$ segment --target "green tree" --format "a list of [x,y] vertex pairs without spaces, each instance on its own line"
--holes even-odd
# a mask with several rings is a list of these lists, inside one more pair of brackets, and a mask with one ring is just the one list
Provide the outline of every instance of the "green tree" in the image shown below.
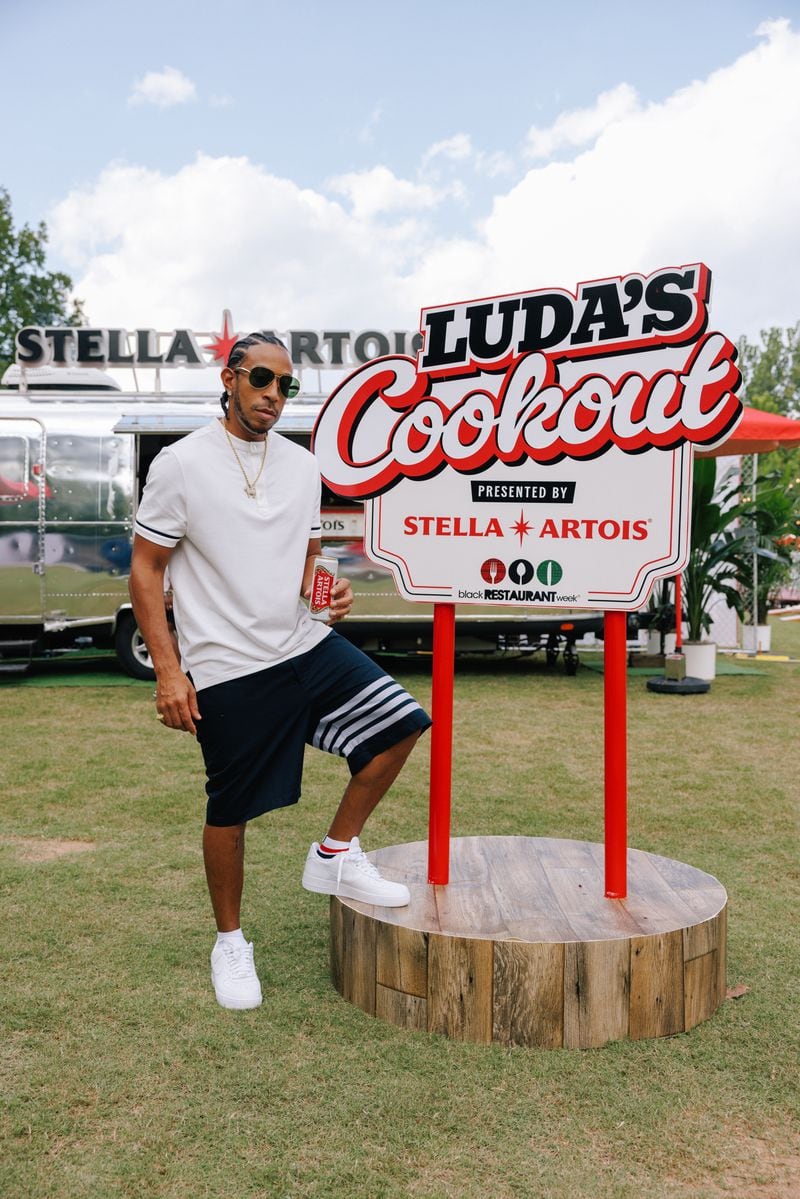
[[[748,406],[800,420],[800,322],[793,327],[787,328],[772,327],[761,332],[759,343],[749,342],[745,336],[738,343],[738,365],[743,377],[741,392],[742,399]],[[797,490],[800,485],[800,448],[777,450],[759,457],[759,471],[778,472],[785,486]]]
[[800,509],[797,488],[784,483],[778,472],[756,479],[756,497],[754,503],[746,505],[742,522],[749,535],[745,559],[746,567],[743,579],[745,600],[744,623],[753,624],[753,553],[758,559],[755,601],[757,624],[767,624],[769,608],[776,602],[782,586],[790,582],[792,574],[793,553]]
[[[785,534],[800,536],[800,448],[785,448],[758,456],[759,473],[764,472],[771,480],[771,493],[761,497],[761,480],[757,480],[756,503],[760,517],[750,527],[763,555],[759,563],[759,582],[756,603],[760,623],[766,622],[766,610],[782,584],[792,572],[792,549],[797,559],[798,542],[786,543]],[[738,364],[743,376],[742,397],[746,405],[800,420],[800,321],[793,328],[772,327],[762,331],[758,344],[742,338],[738,345]],[[752,607],[752,593],[748,606]]]
[[785,329],[774,327],[761,332],[760,343],[749,342],[746,337],[741,338],[738,347],[738,364],[743,376],[742,393],[746,403],[752,407],[794,418],[800,417],[800,322],[793,327]]
[[66,273],[46,270],[47,229],[43,221],[35,229],[25,224],[16,232],[14,228],[10,195],[0,187],[0,376],[15,358],[15,336],[20,328],[31,325],[55,326],[60,324],[81,325],[85,320],[81,302],[71,297],[72,280]]

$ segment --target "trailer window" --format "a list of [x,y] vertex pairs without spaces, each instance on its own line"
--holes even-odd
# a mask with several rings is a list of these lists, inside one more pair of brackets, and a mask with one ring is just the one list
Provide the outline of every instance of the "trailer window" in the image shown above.
[[48,438],[46,471],[48,488],[47,517],[49,522],[91,522],[99,520],[121,520],[128,517],[131,467],[129,439],[118,436],[89,436],[59,433]]
[[31,512],[34,520],[39,496],[39,485],[37,477],[39,453],[39,438],[27,436],[21,433],[1,431],[0,436],[0,521],[16,520],[21,515]]

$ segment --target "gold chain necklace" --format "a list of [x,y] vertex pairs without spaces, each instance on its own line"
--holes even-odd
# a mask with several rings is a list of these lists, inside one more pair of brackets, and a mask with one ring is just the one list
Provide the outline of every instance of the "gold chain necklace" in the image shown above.
[[264,468],[267,452],[268,439],[265,435],[263,452],[261,463],[255,476],[252,480],[248,477],[233,441],[229,433],[225,424],[223,422],[223,428],[229,444],[235,457],[245,481],[244,493],[251,499],[256,499],[256,486],[260,478]]

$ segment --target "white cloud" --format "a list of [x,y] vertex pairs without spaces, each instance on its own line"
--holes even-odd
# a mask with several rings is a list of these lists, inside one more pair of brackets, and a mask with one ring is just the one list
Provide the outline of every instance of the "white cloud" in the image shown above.
[[474,154],[470,137],[467,133],[459,133],[449,138],[441,140],[433,144],[424,152],[421,162],[423,167],[436,158],[443,158],[447,160],[457,162],[470,159]]
[[55,209],[48,225],[53,244],[66,259],[90,318],[101,323],[170,328],[177,324],[202,329],[212,327],[223,307],[230,307],[238,327],[337,327],[336,322],[391,323],[398,316],[395,294],[408,267],[408,249],[420,241],[415,223],[400,218],[387,229],[355,219],[336,201],[271,174],[246,159],[201,157],[172,176],[127,165],[111,165],[92,186],[71,192]]
[[[385,166],[339,176],[323,190],[304,189],[245,159],[200,157],[171,176],[123,164],[110,166],[94,183],[65,197],[48,220],[53,248],[66,259],[92,320],[104,324],[210,327],[227,305],[240,328],[254,324],[279,328],[414,327],[420,306],[544,286],[572,287],[581,280],[704,260],[714,271],[713,324],[733,336],[799,320],[800,233],[796,214],[800,181],[800,37],[784,20],[761,27],[758,44],[734,63],[656,103],[641,107],[604,105],[591,144],[561,161],[533,166],[512,187],[497,186],[488,216],[473,233],[452,232],[452,209],[444,204],[454,188],[401,179]],[[452,156],[472,145],[466,135],[443,142],[434,157],[439,163],[469,162]]]
[[564,147],[579,147],[593,141],[608,127],[638,111],[639,103],[635,90],[626,83],[621,83],[616,87],[600,94],[593,106],[561,113],[551,126],[544,128],[533,126],[528,133],[525,151],[530,158],[550,158],[554,152]]
[[343,174],[328,181],[328,186],[331,191],[350,200],[354,217],[359,220],[372,218],[381,213],[430,209],[436,205],[442,194],[430,185],[397,178],[386,166],[378,166],[371,169]]
[[760,23],[755,32],[756,36],[768,39],[774,37],[779,37],[784,34],[791,32],[791,26],[790,21],[786,18],[771,18]]
[[444,168],[455,168],[470,164],[477,175],[485,175],[492,179],[500,175],[506,175],[517,169],[517,165],[511,156],[500,150],[488,151],[475,149],[469,133],[456,133],[449,138],[434,142],[421,157],[419,174],[427,179],[439,180]]
[[127,103],[133,106],[147,104],[151,104],[161,108],[165,108],[193,101],[197,98],[195,84],[179,70],[173,67],[167,66],[160,72],[150,72],[135,82]]
[[564,283],[611,274],[704,260],[716,276],[712,320],[733,335],[766,324],[793,323],[800,318],[800,303],[795,282],[800,260],[796,197],[800,194],[800,36],[785,22],[773,22],[761,30],[766,40],[728,67],[608,126],[593,147],[570,161],[532,170],[509,193],[496,198],[481,241],[475,248],[475,278],[482,275],[504,290],[560,280]]
[[476,154],[475,163],[475,168],[477,172],[490,178],[496,178],[501,175],[514,173],[518,168],[518,164],[511,155],[503,151],[487,152],[480,151]]

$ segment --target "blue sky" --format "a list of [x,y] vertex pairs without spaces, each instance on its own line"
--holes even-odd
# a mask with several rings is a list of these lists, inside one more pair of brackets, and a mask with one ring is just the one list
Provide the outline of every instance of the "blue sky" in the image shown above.
[[[173,171],[197,155],[248,155],[305,187],[318,187],[331,176],[385,162],[401,178],[411,174],[428,146],[466,130],[483,153],[515,154],[530,125],[549,126],[561,111],[591,106],[598,94],[626,81],[647,101],[658,101],[751,49],[759,22],[776,15],[797,16],[798,3],[676,0],[661,10],[636,2],[509,0],[432,0],[390,4],[352,2],[239,5],[200,0],[118,6],[95,0],[3,0],[3,107],[20,115],[6,131],[3,178],[20,220],[40,220],[66,191],[91,179],[112,159]],[[127,104],[136,80],[170,65],[196,83],[197,100],[167,108]]]
[[209,328],[226,305],[238,321],[277,327],[413,325],[421,305],[525,287],[569,286],[586,277],[702,260],[710,262],[730,335],[800,318],[797,290],[777,278],[800,266],[796,216],[798,165],[800,6],[795,0],[672,3],[660,12],[642,3],[520,0],[321,4],[140,3],[125,7],[87,0],[2,0],[3,100],[8,121],[0,183],[11,193],[16,221],[48,221],[52,264],[68,268],[94,322]]

